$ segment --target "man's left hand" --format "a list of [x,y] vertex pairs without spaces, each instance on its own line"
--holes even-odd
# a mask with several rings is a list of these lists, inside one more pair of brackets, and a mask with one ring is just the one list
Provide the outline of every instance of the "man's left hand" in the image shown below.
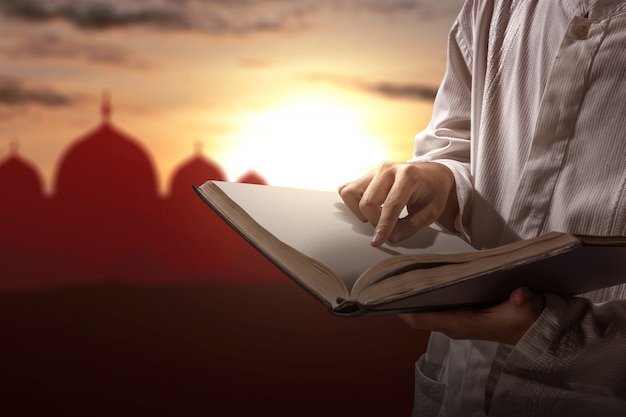
[[526,288],[516,288],[505,302],[488,308],[462,308],[446,311],[399,314],[399,316],[410,326],[415,329],[441,332],[454,339],[486,340],[515,345],[539,317],[544,307],[545,301],[542,295],[533,293]]

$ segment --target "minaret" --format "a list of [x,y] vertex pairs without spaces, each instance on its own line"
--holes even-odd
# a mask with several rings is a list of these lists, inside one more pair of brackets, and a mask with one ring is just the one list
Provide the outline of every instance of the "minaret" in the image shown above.
[[102,124],[106,124],[110,123],[112,110],[111,100],[111,96],[109,90],[105,90],[102,92],[101,103],[101,108]]
[[18,141],[14,139],[15,140],[11,140],[9,144],[9,155],[12,156],[17,156],[18,154],[19,149],[19,145]]

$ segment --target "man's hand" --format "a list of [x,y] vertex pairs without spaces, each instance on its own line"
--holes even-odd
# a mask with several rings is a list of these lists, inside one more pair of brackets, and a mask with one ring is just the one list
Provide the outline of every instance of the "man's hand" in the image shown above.
[[403,314],[399,315],[405,322],[415,329],[441,332],[454,339],[486,340],[515,345],[538,318],[544,307],[545,301],[543,296],[534,294],[525,288],[518,288],[511,293],[507,301],[492,307],[481,309],[464,308],[447,311]]
[[[377,170],[366,175],[357,180],[339,187],[339,193],[346,204],[355,215],[364,222],[369,222],[376,227],[371,245],[378,246],[388,240],[393,243],[409,237],[421,229],[437,221],[450,230],[454,230],[454,220],[459,210],[453,173],[445,166],[437,163],[392,163],[386,162]],[[516,344],[542,312],[545,302],[542,296],[532,294],[528,289],[518,288],[512,292],[508,300],[496,306],[480,309],[466,308],[440,312],[432,312],[405,314],[399,316],[414,329],[442,332],[452,338],[461,339],[488,340],[511,344]],[[398,219],[405,206],[408,212],[406,217]]]
[[[394,163],[386,162],[379,169],[364,176],[357,180],[339,187],[339,192],[344,202],[359,219],[369,222],[376,227],[372,240],[372,246],[379,246],[387,240],[394,243],[409,237],[422,228],[438,220],[447,229],[454,230],[454,219],[458,210],[454,177],[452,173],[446,166],[436,163]],[[398,219],[405,206],[408,212],[406,217]]]

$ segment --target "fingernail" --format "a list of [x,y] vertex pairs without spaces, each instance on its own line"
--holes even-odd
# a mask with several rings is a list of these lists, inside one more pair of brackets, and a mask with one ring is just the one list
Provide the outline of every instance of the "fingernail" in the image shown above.
[[371,243],[372,246],[379,246],[381,243],[382,245],[382,233],[380,230],[376,229],[372,238]]

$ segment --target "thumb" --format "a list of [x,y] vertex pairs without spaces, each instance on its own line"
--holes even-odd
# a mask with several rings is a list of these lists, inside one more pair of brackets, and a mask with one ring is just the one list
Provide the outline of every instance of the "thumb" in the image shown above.
[[529,288],[525,287],[521,287],[516,289],[510,294],[509,301],[513,306],[517,308],[536,312],[534,313],[539,313],[543,310],[545,302],[545,297],[541,294],[533,293]]
[[533,302],[533,295],[527,287],[521,287],[514,290],[510,295],[509,300],[514,306],[519,307],[524,307]]

